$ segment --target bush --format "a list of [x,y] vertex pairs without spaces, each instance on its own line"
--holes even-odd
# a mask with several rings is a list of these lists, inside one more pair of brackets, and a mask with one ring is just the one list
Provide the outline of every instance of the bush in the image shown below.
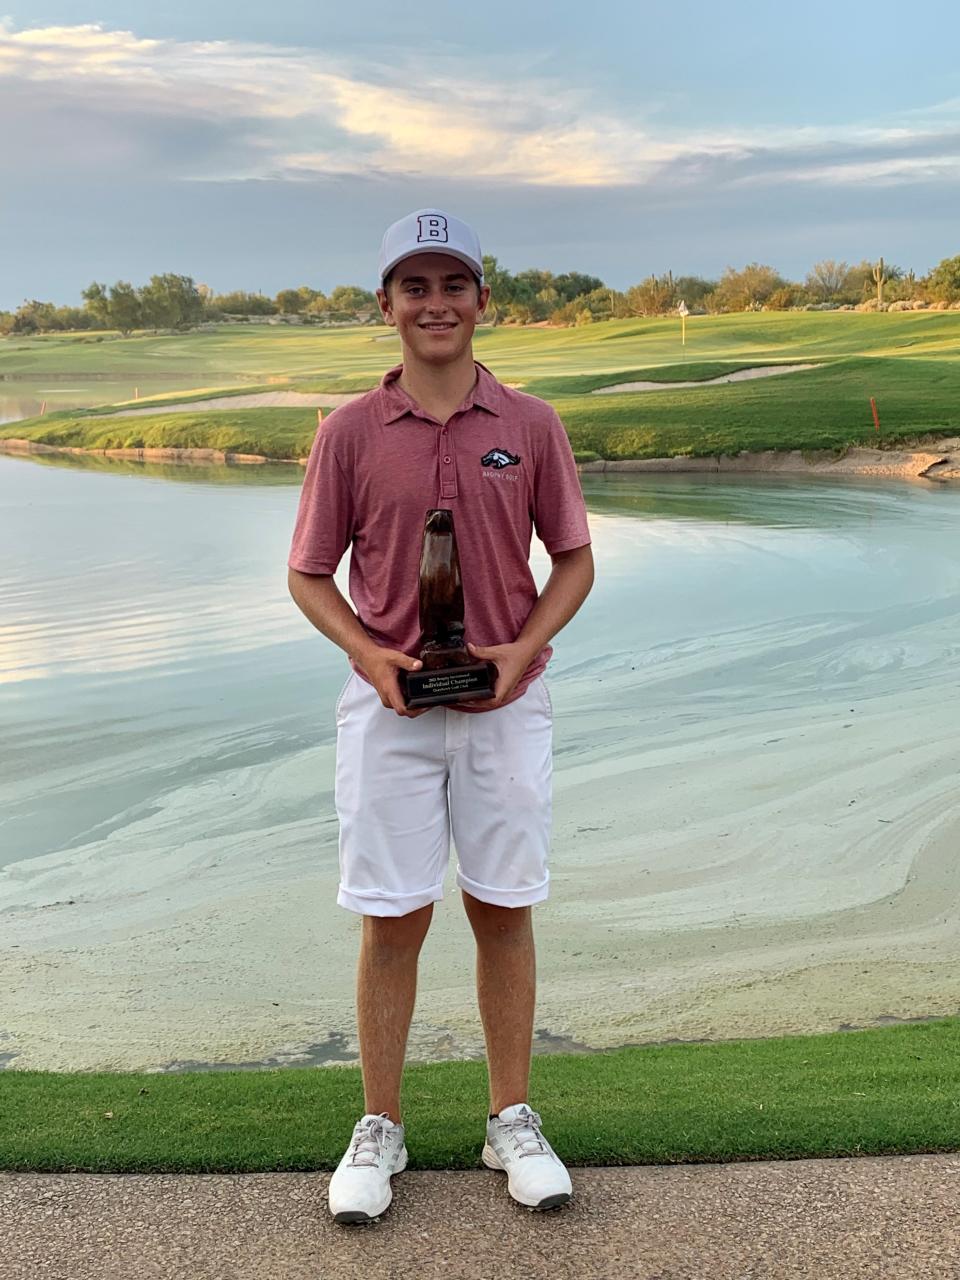
[[960,254],[952,258],[944,258],[929,275],[924,283],[935,300],[944,300],[952,303],[960,301]]
[[796,301],[796,291],[790,287],[782,287],[775,290],[769,297],[764,305],[764,309],[770,311],[782,311],[790,309]]

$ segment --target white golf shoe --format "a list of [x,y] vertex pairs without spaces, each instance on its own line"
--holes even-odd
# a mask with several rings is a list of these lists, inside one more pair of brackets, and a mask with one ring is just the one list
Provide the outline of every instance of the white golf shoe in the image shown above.
[[572,1198],[572,1187],[568,1172],[540,1131],[541,1117],[524,1102],[506,1108],[487,1122],[487,1139],[480,1157],[485,1166],[507,1172],[509,1194],[519,1203],[531,1209],[551,1209],[567,1203]]
[[328,1195],[330,1212],[338,1223],[359,1223],[372,1221],[386,1210],[392,1199],[391,1176],[405,1169],[407,1162],[403,1125],[391,1121],[384,1111],[381,1115],[366,1114],[355,1125],[351,1141],[330,1181]]

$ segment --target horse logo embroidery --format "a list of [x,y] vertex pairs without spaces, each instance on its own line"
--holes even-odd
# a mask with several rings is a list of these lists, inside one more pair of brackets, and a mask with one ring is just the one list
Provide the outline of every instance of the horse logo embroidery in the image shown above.
[[499,470],[508,466],[518,465],[521,461],[520,457],[511,453],[507,450],[502,448],[493,448],[480,460],[483,467],[493,467]]

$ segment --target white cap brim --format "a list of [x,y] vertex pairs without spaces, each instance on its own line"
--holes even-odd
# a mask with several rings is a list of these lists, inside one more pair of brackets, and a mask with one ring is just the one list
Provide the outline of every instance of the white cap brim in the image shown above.
[[454,249],[447,244],[434,246],[426,245],[420,245],[415,249],[402,253],[382,268],[381,281],[403,261],[423,253],[432,253],[441,254],[458,260],[468,267],[473,275],[477,277],[482,285],[483,281],[483,267],[469,256]]

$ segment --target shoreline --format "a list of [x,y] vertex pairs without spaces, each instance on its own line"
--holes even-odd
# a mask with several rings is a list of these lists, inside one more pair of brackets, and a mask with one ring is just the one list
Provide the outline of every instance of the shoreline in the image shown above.
[[736,473],[829,475],[900,479],[925,479],[939,481],[960,480],[960,438],[949,437],[926,449],[872,449],[860,446],[849,447],[839,458],[830,450],[810,451],[794,450],[742,451],[736,455],[687,456],[647,459],[599,460],[577,464],[581,473]]
[[[924,449],[874,449],[853,445],[839,459],[832,451],[772,450],[696,457],[684,455],[647,459],[597,460],[576,464],[582,474],[627,473],[728,473],[832,475],[898,479],[925,479],[938,482],[960,481],[960,436],[945,437]],[[277,464],[306,466],[307,458],[272,458],[265,455],[229,452],[208,448],[157,447],[101,449],[54,445],[12,437],[0,439],[0,454],[77,454],[149,462],[205,462],[232,465],[256,465]]]

